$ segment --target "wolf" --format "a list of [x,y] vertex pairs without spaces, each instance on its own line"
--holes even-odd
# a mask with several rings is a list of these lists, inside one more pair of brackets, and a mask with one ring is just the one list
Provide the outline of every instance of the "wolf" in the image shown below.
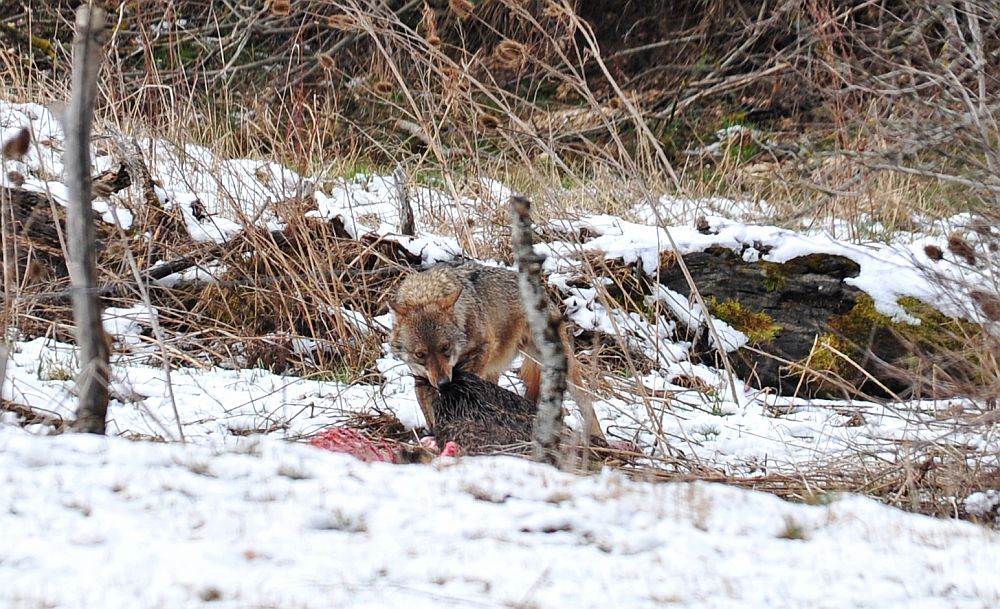
[[[520,350],[526,356],[519,372],[526,389],[525,398],[534,404],[538,400],[542,371],[538,359],[539,353],[530,330],[519,290],[516,272],[466,261],[457,263],[442,263],[422,272],[411,274],[400,283],[389,305],[395,314],[395,322],[390,338],[391,350],[407,365],[414,376],[427,381],[416,385],[417,398],[429,428],[433,429],[435,393],[451,383],[456,370],[465,371],[495,384],[503,372],[507,371]],[[568,334],[563,330],[563,341],[569,361],[569,376],[575,399],[582,412],[590,437],[605,440],[589,399],[580,389],[581,377],[579,367],[572,355]]]

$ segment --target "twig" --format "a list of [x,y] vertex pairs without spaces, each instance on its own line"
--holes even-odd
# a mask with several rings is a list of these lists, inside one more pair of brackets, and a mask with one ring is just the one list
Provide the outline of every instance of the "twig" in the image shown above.
[[[352,43],[358,39],[361,35],[370,33],[363,30],[360,30],[347,34],[331,47],[323,51],[332,56],[345,46]],[[298,85],[309,80],[322,69],[321,63],[315,62],[314,64],[300,73],[292,84]],[[420,5],[422,0],[411,0],[392,12],[397,18],[407,12],[414,9]],[[383,2],[379,8],[388,7],[389,2]],[[376,14],[376,10],[368,9],[372,14]],[[354,7],[359,10],[361,7]]]
[[667,111],[651,115],[649,118],[663,120],[672,120],[702,98],[735,89],[745,87],[756,81],[769,76],[789,70],[791,66],[788,62],[783,62],[761,71],[745,74],[736,74],[702,90],[695,92],[679,101]]
[[[415,122],[404,119],[398,119],[395,123],[396,129],[405,133],[418,140],[428,148],[434,148],[437,143],[423,127]],[[458,151],[448,147],[438,144],[443,158],[453,158],[459,155]]]

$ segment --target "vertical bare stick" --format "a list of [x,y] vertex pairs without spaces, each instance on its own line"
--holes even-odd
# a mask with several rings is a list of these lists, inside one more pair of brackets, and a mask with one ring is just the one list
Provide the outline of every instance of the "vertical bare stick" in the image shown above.
[[399,209],[399,223],[398,230],[401,235],[411,236],[415,236],[415,220],[414,213],[409,198],[409,183],[407,174],[401,163],[397,165],[393,173]]
[[[0,188],[0,246],[2,246],[3,278],[3,289],[4,295],[1,327],[6,328],[15,325],[14,305],[17,294],[16,286],[20,286],[18,263],[18,253],[15,236],[16,224],[13,216],[11,202],[11,190],[7,188]],[[31,141],[31,131],[26,127],[22,127],[14,137],[3,142],[1,162],[4,175],[7,175],[6,160],[20,160],[28,152]],[[6,344],[6,335],[1,340]]]
[[545,257],[534,252],[529,199],[515,195],[511,200],[512,235],[513,249],[518,269],[518,281],[526,316],[539,353],[542,371],[538,409],[533,432],[535,459],[552,464],[557,464],[561,426],[563,398],[565,393],[568,364],[560,333],[561,319],[550,309],[548,296],[541,278],[542,265]]
[[104,434],[108,400],[109,350],[102,324],[100,303],[96,287],[96,235],[91,204],[90,161],[90,137],[97,87],[97,76],[102,57],[102,36],[105,24],[104,9],[84,5],[76,10],[76,30],[73,47],[72,96],[64,115],[65,145],[64,161],[69,203],[67,211],[68,263],[73,289],[73,307],[80,361],[80,369],[77,381],[79,403],[73,428],[78,431]]

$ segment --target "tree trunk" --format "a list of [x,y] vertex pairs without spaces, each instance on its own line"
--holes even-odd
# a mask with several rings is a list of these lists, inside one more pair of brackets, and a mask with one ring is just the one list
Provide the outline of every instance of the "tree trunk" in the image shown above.
[[416,230],[414,213],[410,201],[410,197],[409,180],[406,172],[402,164],[398,164],[394,170],[393,175],[399,211],[399,217],[398,230],[401,235],[410,236],[415,236]]
[[541,278],[541,273],[544,256],[534,252],[532,230],[530,218],[530,203],[525,197],[513,196],[511,202],[513,251],[517,262],[519,285],[527,319],[539,352],[542,371],[541,384],[533,433],[535,459],[552,464],[557,464],[559,455],[559,443],[562,427],[563,405],[568,369],[568,362],[560,334],[561,321],[558,315],[550,309],[548,296]]
[[90,158],[89,146],[96,93],[97,75],[102,58],[102,38],[105,22],[105,10],[82,5],[76,12],[76,32],[73,45],[72,97],[63,119],[66,134],[64,160],[69,198],[67,213],[68,262],[73,291],[73,306],[80,365],[77,381],[79,401],[74,429],[78,431],[103,434],[108,403],[109,345],[102,325],[100,300],[97,291],[96,264],[96,233],[91,202]]

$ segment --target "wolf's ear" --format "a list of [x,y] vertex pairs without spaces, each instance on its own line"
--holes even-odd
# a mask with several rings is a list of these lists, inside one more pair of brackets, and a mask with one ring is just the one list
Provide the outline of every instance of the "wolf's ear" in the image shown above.
[[438,304],[443,311],[451,311],[453,308],[457,300],[463,292],[464,287],[458,287],[456,290],[448,294],[444,295],[438,300]]

